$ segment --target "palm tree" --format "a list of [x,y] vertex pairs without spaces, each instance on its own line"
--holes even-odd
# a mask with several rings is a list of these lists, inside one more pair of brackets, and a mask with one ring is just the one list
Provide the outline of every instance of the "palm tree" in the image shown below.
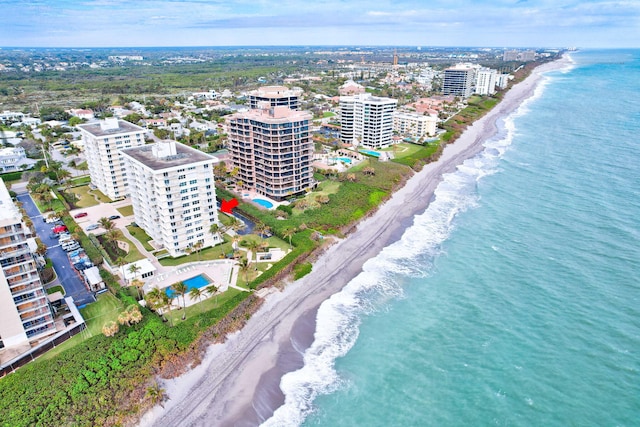
[[134,286],[137,290],[138,296],[138,300],[144,299],[143,298],[142,293],[142,289],[145,283],[141,280],[137,278],[134,278],[131,282],[131,286]]
[[125,279],[125,275],[123,270],[122,267],[127,264],[124,258],[125,257],[119,257],[115,260],[115,264],[120,268],[120,272],[123,279],[124,281]]
[[217,306],[217,293],[219,289],[214,283],[212,283],[205,288],[205,291],[211,295],[216,295],[216,299],[215,302]]
[[238,263],[240,270],[240,272],[244,272],[246,285],[248,286],[248,277],[249,267],[250,265],[247,258],[241,258]]
[[189,292],[189,297],[190,295],[191,299],[196,299],[197,297],[199,304],[201,301],[201,299],[203,295],[203,293],[200,288],[194,287]]
[[[261,243],[258,242],[254,240],[250,240],[247,245],[247,249],[250,250],[254,259],[254,263],[257,263],[257,252],[260,247],[261,247]],[[248,258],[248,253],[247,256]]]
[[115,226],[115,225],[112,220],[111,220],[106,217],[101,217],[98,221],[101,227],[108,231],[112,230]]
[[219,233],[220,229],[219,225],[216,223],[212,223],[209,230],[209,233],[214,236]]
[[170,325],[170,326],[174,326],[173,325],[171,314],[171,309],[173,301],[173,297],[169,296],[166,292],[161,292],[161,305],[162,309],[167,308],[169,312],[169,317],[168,317]]
[[187,292],[187,286],[184,282],[180,281],[171,286],[171,287],[178,295],[182,296],[183,300],[183,313],[182,320],[186,320],[186,306],[185,295]]
[[117,229],[114,228],[107,231],[106,236],[113,248],[115,252],[116,251],[118,238],[121,237],[121,232]]
[[193,245],[193,249],[196,253],[198,262],[200,261],[200,251],[201,251],[203,246],[203,242],[202,241],[198,241]]
[[294,228],[288,228],[283,231],[283,237],[287,238],[289,239],[290,247],[290,251],[292,248],[292,244],[291,240],[293,235],[296,233],[296,229]]
[[132,274],[134,279],[136,278],[137,274],[141,269],[141,267],[140,267],[134,263],[132,263],[128,268],[128,272]]
[[[145,299],[148,307],[155,311],[159,309],[163,308],[163,298],[162,296],[163,292],[159,288],[154,288],[145,295]],[[165,322],[167,320],[165,316],[163,311],[161,316]]]
[[163,404],[164,400],[168,398],[166,394],[165,389],[161,388],[157,382],[155,382],[147,388],[146,392],[146,396],[149,397],[154,405],[159,404],[163,408],[164,408]]

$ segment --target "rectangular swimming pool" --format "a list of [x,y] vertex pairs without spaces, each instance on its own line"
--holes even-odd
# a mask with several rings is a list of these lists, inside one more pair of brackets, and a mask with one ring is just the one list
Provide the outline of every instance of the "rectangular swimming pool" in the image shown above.
[[[188,279],[182,281],[187,287],[187,293],[194,288],[202,288],[207,286],[213,282],[204,274],[201,274]],[[175,291],[168,286],[166,289],[166,294],[171,298],[175,297],[176,295]]]
[[380,153],[375,151],[364,149],[360,149],[359,152],[365,154],[376,157],[379,157],[380,155]]

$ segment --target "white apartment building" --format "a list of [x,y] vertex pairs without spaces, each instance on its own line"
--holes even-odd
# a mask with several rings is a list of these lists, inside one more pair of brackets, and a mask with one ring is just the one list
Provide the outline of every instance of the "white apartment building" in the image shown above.
[[299,109],[303,91],[300,87],[289,88],[285,86],[265,86],[248,93],[249,107],[253,109],[259,108],[260,103],[264,102],[268,102],[270,106],[274,107],[281,106],[286,106],[293,110]]
[[375,149],[387,147],[393,143],[393,114],[396,110],[397,100],[389,98],[374,96],[368,93],[351,96],[340,97],[341,127],[341,141],[345,143]]
[[14,204],[4,183],[0,182],[0,343],[0,349],[6,348],[29,347],[30,342],[56,332],[53,316],[50,308],[47,294],[43,288],[37,269],[37,265],[29,246],[29,240],[33,240],[30,229],[23,222],[21,213]]
[[496,87],[497,71],[494,69],[485,68],[481,68],[477,70],[476,74],[475,93],[482,95],[492,95],[496,93]]
[[166,140],[152,144],[121,150],[129,185],[128,189],[133,208],[135,221],[158,245],[162,245],[173,258],[184,254],[199,241],[204,248],[224,242],[218,234],[212,235],[209,230],[212,224],[218,224],[218,218],[213,169],[219,159],[172,140]]
[[405,135],[418,138],[425,137],[431,137],[436,134],[437,124],[437,117],[415,113],[396,111],[393,115],[393,131],[400,135]]
[[301,193],[315,185],[312,166],[314,146],[310,134],[310,127],[313,116],[308,112],[292,110],[286,107],[269,107],[266,103],[260,108],[227,116],[229,153],[233,167],[237,167],[239,172],[237,177],[243,184],[259,193],[276,200],[281,200],[288,196]]
[[472,66],[465,64],[457,64],[456,66],[448,68],[445,71],[443,83],[443,95],[452,95],[467,98],[473,93],[473,85],[475,81],[475,70]]
[[145,129],[129,122],[115,118],[108,118],[98,122],[83,124],[77,126],[81,133],[92,183],[103,193],[111,199],[116,200],[126,197],[129,193],[124,166],[124,162],[119,152],[122,149],[141,146],[145,144]]
[[496,86],[501,89],[503,89],[507,88],[509,80],[513,77],[509,74],[498,74],[496,77]]

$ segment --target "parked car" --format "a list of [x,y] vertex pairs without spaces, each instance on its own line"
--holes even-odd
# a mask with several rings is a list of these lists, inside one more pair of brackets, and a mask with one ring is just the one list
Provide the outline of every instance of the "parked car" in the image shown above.
[[64,250],[67,252],[69,252],[80,249],[80,245],[76,242],[74,242],[74,244],[67,246],[63,246],[63,250]]
[[75,213],[74,218],[79,218],[86,217],[88,214],[85,212],[81,212],[76,214]]
[[60,225],[53,227],[52,231],[57,234],[59,234],[68,231],[67,227],[63,225]]
[[113,216],[109,216],[108,219],[111,220],[115,220],[121,218],[121,216],[119,215],[111,215]]
[[98,224],[93,224],[89,225],[86,229],[86,231],[91,231],[96,229],[100,227],[100,225]]

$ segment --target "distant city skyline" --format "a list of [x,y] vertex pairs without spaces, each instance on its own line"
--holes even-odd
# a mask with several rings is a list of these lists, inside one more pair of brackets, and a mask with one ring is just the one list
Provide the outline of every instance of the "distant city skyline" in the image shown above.
[[640,47],[640,2],[597,0],[494,0],[490,1],[448,0],[381,0],[374,2],[359,0],[318,0],[311,2],[296,0],[271,1],[258,0],[0,0],[4,16],[0,32],[0,47],[108,47],[290,45],[372,45],[502,47]]

